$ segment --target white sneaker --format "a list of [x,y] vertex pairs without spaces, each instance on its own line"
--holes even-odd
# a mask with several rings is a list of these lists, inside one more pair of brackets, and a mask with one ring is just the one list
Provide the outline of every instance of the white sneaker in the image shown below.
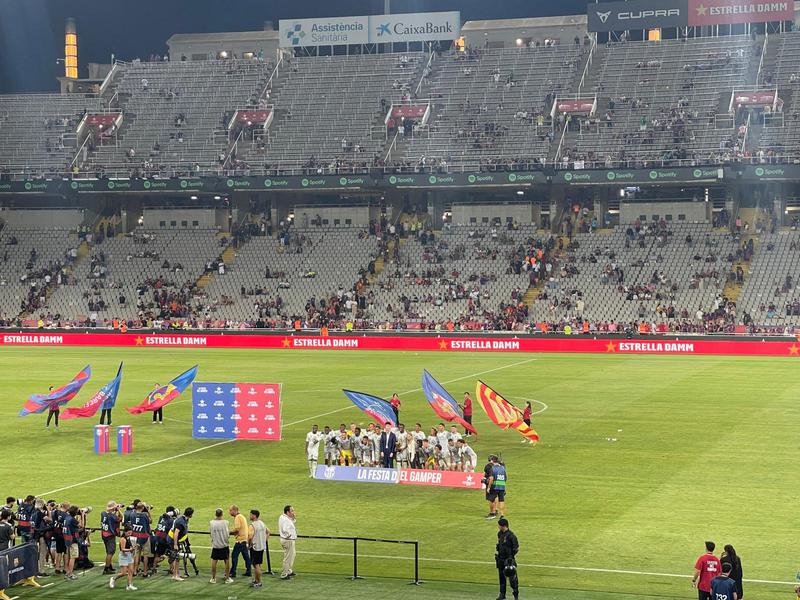
[[174,581],[184,581],[184,578],[179,576],[173,576],[171,579]]
[[115,587],[115,578],[116,577],[112,576],[109,581],[109,587],[112,589],[116,588]]
[[211,578],[209,582],[211,584],[215,584],[217,583],[216,578]]
[[234,583],[234,579],[230,577],[227,577],[224,582],[226,584]]
[[138,588],[132,585],[128,585],[127,587],[126,585],[126,590],[129,591],[137,591],[138,589]]

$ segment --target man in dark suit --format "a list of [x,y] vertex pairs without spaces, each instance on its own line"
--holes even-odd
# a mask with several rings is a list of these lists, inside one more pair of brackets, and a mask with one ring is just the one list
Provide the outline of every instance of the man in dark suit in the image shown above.
[[384,431],[381,433],[379,445],[380,456],[381,462],[381,466],[385,468],[393,468],[396,449],[397,440],[395,435],[392,431],[391,423],[385,422]]

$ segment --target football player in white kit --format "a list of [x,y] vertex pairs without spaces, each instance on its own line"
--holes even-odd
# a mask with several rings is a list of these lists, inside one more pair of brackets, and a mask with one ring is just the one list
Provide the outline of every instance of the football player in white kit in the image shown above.
[[474,472],[477,465],[477,455],[473,449],[468,444],[466,440],[462,438],[457,443],[460,453],[462,470],[466,472]]
[[319,431],[318,425],[313,425],[311,431],[306,435],[305,446],[309,467],[309,477],[313,479],[318,462],[319,450],[320,443],[324,438],[324,434]]
[[326,466],[332,466],[338,464],[339,454],[336,442],[336,437],[338,432],[332,431],[329,426],[325,426],[323,434],[325,443],[324,450],[325,454],[324,455]]

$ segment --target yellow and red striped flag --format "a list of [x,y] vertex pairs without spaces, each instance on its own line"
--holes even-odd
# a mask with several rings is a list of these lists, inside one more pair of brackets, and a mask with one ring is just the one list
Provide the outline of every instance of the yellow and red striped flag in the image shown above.
[[479,380],[476,385],[476,396],[480,404],[492,422],[502,428],[509,428],[514,429],[527,439],[535,442],[539,440],[538,433],[532,428],[525,424],[522,418],[522,412],[515,406],[504,398],[494,390]]

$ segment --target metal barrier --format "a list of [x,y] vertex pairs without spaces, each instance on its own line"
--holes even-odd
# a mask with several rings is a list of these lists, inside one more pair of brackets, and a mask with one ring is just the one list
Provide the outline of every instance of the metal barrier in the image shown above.
[[[298,539],[307,539],[345,541],[352,541],[353,545],[353,569],[352,574],[349,579],[354,580],[365,579],[358,572],[358,542],[371,542],[412,545],[414,549],[414,570],[413,579],[409,585],[420,585],[422,582],[419,577],[419,541],[385,539],[381,538],[374,538],[343,536],[297,535]],[[265,574],[274,575],[271,565],[271,557],[269,543],[269,538],[267,538],[265,554],[266,564]],[[193,535],[209,535],[208,531],[189,530],[187,533]],[[101,532],[102,528],[88,527],[84,530],[90,533],[95,532]]]

